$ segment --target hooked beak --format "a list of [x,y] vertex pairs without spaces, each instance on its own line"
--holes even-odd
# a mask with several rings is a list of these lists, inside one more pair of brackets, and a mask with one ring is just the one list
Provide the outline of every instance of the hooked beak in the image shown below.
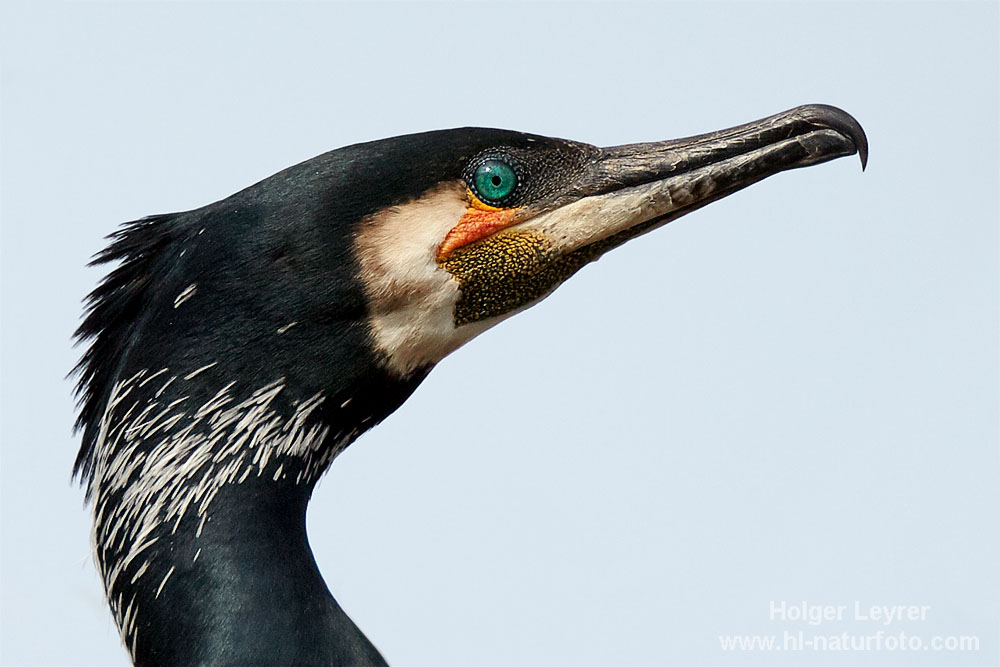
[[583,175],[541,210],[526,212],[530,217],[510,229],[539,233],[553,244],[552,250],[563,255],[587,248],[590,260],[621,243],[779,172],[807,166],[858,153],[864,170],[869,149],[864,131],[852,115],[828,105],[807,105],[733,128],[687,138],[659,142],[632,144],[602,149]]

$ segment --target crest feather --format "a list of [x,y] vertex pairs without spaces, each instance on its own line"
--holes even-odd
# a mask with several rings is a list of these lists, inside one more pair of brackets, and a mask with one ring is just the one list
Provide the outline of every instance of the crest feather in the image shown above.
[[71,373],[78,378],[76,389],[79,413],[75,426],[76,431],[83,431],[82,445],[75,462],[73,472],[88,486],[93,474],[94,451],[99,431],[99,424],[122,361],[132,341],[141,316],[147,309],[153,286],[168,266],[165,260],[171,256],[169,249],[181,236],[180,213],[150,216],[124,224],[122,228],[107,237],[111,241],[107,248],[93,257],[90,266],[120,262],[85,299],[85,319],[74,335],[77,344],[89,342],[89,346]]

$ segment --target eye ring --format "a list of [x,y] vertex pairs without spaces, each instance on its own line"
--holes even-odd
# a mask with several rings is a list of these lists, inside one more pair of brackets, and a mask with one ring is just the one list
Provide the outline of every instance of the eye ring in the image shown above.
[[510,201],[519,190],[522,182],[522,171],[517,163],[502,155],[485,156],[473,164],[466,179],[467,185],[474,195],[486,204],[498,205],[506,201]]

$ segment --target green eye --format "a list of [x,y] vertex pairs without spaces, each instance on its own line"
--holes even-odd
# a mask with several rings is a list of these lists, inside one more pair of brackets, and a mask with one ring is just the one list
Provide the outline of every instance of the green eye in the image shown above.
[[476,195],[486,203],[497,203],[507,197],[514,191],[517,184],[517,177],[513,168],[510,164],[498,159],[487,159],[479,164],[473,175],[473,188]]

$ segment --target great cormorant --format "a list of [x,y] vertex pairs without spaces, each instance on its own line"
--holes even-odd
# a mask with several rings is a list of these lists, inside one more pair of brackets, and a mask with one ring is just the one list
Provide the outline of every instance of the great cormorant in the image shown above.
[[93,503],[96,558],[112,611],[127,649],[136,665],[253,664],[384,664],[382,656],[334,601],[314,561],[305,532],[306,507],[315,483],[338,452],[397,408],[444,356],[503,319],[541,300],[580,268],[623,242],[778,172],[859,152],[864,167],[868,144],[859,123],[838,108],[813,104],[716,133],[677,140],[606,148],[504,130],[467,128],[408,135],[341,148],[284,170],[228,198],[192,211],[148,217],[125,225],[94,263],[119,262],[90,297],[78,338],[91,342],[78,367],[83,441],[75,466]]

